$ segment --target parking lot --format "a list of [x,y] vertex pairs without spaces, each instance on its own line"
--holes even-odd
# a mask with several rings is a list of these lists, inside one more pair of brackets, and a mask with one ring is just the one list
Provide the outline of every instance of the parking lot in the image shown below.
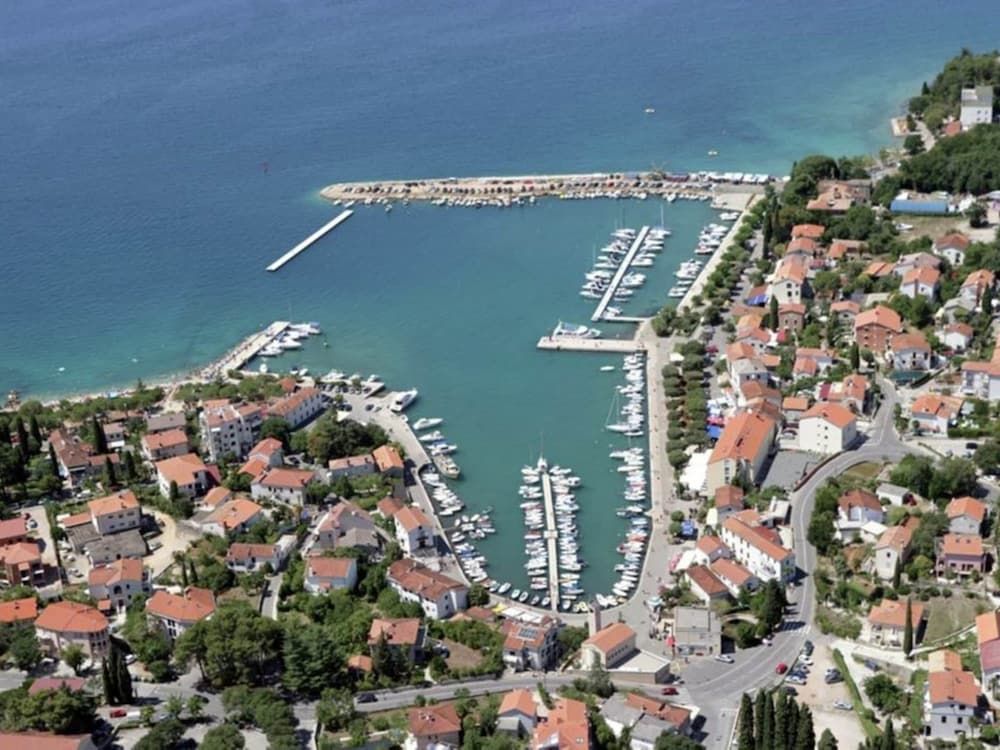
[[851,704],[851,699],[844,682],[827,684],[823,678],[827,670],[835,667],[830,650],[826,645],[818,644],[813,653],[809,674],[805,684],[795,686],[799,702],[809,706],[813,714],[815,731],[817,740],[824,729],[830,729],[837,739],[841,747],[855,747],[864,743],[864,733],[854,711],[836,708],[835,703]]

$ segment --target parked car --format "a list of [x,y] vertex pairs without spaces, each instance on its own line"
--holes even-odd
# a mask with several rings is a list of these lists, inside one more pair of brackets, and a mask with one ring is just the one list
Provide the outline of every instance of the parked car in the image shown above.
[[678,694],[677,688],[670,686],[662,688],[661,693],[663,695],[669,695],[673,696]]
[[792,675],[786,678],[789,683],[797,685],[805,685],[807,681],[806,678],[800,675]]
[[811,656],[814,650],[814,643],[810,640],[806,640],[803,645],[803,651],[807,656]]
[[109,713],[109,718],[124,718],[127,714],[127,710],[123,708],[112,709]]
[[731,664],[735,662],[734,658],[730,655],[726,654],[719,654],[715,656],[716,660],[724,663]]
[[795,696],[798,694],[796,688],[790,685],[784,685],[783,690],[786,695]]
[[773,644],[773,640],[774,639],[769,636],[765,636],[761,639],[763,644],[767,646],[771,646]]
[[378,699],[374,693],[370,692],[361,692],[356,697],[356,702],[360,704],[376,702]]
[[836,709],[848,711],[853,709],[852,703],[843,700],[839,700],[834,703],[834,706]]
[[863,663],[865,667],[872,671],[879,671],[879,666],[876,662],[871,659],[865,659]]
[[802,664],[809,666],[813,665],[813,661],[809,655],[803,655],[799,657],[798,661]]
[[783,661],[776,666],[775,670],[776,674],[783,675],[788,671],[788,666]]

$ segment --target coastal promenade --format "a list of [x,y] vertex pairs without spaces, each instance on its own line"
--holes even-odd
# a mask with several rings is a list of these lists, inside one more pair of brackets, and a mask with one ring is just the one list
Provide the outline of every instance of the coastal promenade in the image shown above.
[[559,602],[559,593],[558,554],[557,543],[558,535],[556,527],[551,476],[547,468],[541,476],[544,503],[546,526],[544,534],[548,550],[548,588],[551,608],[558,612]]
[[440,205],[483,205],[506,206],[533,203],[537,198],[552,197],[567,199],[676,197],[705,200],[729,189],[739,189],[745,192],[763,192],[764,186],[773,179],[763,174],[704,172],[672,175],[661,171],[640,172],[599,172],[595,173],[505,176],[456,177],[333,183],[321,191],[321,196],[337,205],[346,205],[414,201],[436,202]]
[[624,276],[629,269],[635,257],[650,231],[650,226],[642,226],[628,251],[616,270],[608,286],[593,313],[591,320],[596,321],[602,320],[606,311]]

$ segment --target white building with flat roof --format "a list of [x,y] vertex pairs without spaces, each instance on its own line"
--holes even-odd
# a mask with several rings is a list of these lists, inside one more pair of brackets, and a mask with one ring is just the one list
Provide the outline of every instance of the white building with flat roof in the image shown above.
[[963,130],[967,130],[979,124],[992,122],[993,106],[993,88],[987,85],[970,88],[963,88],[961,92],[961,105],[960,120]]

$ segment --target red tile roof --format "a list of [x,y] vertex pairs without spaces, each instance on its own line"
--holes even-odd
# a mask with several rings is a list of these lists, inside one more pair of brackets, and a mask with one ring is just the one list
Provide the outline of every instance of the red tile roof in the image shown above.
[[124,490],[114,494],[93,500],[88,502],[88,507],[93,518],[113,513],[116,513],[131,509],[139,508],[139,502],[134,493],[130,490]]
[[589,645],[594,647],[604,655],[625,643],[630,639],[634,639],[636,634],[634,630],[624,623],[617,622],[606,626],[585,640],[583,645]]
[[409,709],[408,716],[410,733],[417,738],[432,737],[451,734],[458,734],[461,730],[461,722],[453,704],[426,705]]
[[420,638],[421,622],[419,618],[408,618],[380,619],[376,618],[372,622],[368,637],[369,646],[377,644],[384,638],[389,645],[402,646],[415,646]]
[[48,605],[41,613],[35,621],[36,627],[48,631],[78,633],[98,633],[108,629],[108,619],[96,609],[90,606],[70,601],[60,601]]
[[170,593],[164,590],[157,590],[146,603],[146,611],[155,616],[179,622],[191,624],[206,618],[213,614],[216,608],[214,595],[210,590],[189,587],[183,596]]
[[26,597],[24,598],[4,602],[0,602],[0,623],[30,622],[35,620],[38,614],[38,605],[35,597]]
[[854,326],[856,330],[869,325],[873,325],[886,328],[894,332],[898,333],[902,331],[902,321],[898,313],[890,308],[881,305],[877,305],[876,307],[859,313],[855,318]]

